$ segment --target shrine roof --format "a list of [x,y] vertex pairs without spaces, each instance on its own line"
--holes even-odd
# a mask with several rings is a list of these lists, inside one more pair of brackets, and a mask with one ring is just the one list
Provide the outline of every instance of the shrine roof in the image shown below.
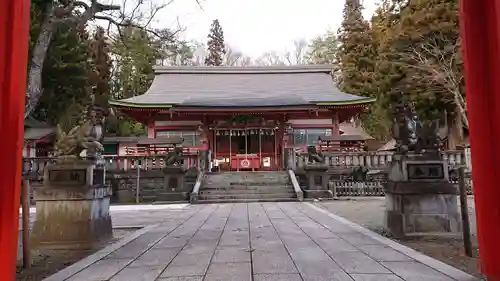
[[24,140],[28,140],[32,141],[35,140],[39,140],[47,136],[55,133],[55,128],[47,127],[49,128],[26,128],[24,131]]
[[342,92],[334,84],[331,73],[333,66],[327,65],[302,65],[300,66],[243,67],[155,67],[155,77],[151,86],[145,94],[125,99],[109,102],[113,105],[122,107],[137,108],[202,107],[266,107],[289,106],[326,105],[344,105],[370,103],[373,99]]
[[346,136],[351,135],[355,135],[360,137],[364,140],[373,140],[374,138],[370,135],[360,126],[356,126],[355,124],[348,122],[344,122],[340,124],[339,125],[339,129],[341,133],[341,135]]

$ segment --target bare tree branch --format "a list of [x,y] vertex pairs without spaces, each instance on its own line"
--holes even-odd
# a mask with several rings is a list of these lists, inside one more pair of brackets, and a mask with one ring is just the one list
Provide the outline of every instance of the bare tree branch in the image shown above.
[[202,5],[201,2],[203,0],[196,0],[196,1],[198,5],[201,10],[204,10]]
[[[146,23],[145,26],[149,26],[149,25],[159,11],[164,8],[171,4],[175,0],[170,0],[169,2],[162,5],[157,6],[155,7],[151,6],[151,11],[152,11],[149,17],[149,19]],[[178,16],[177,19],[178,21]]]
[[163,36],[156,31],[152,29],[146,28],[142,26],[128,22],[119,22],[112,18],[108,16],[95,15],[94,18],[97,19],[105,20],[114,25],[118,28],[123,27],[133,27],[141,29],[156,36],[157,37],[161,38]]
[[[455,106],[463,124],[467,129],[469,125],[467,115],[466,102],[461,90],[464,77],[458,66],[460,55],[459,41],[452,42],[441,37],[437,40],[416,46],[409,47],[409,51],[401,55],[409,59],[403,62],[399,61],[394,63],[415,70],[411,77],[413,80],[433,88],[435,92],[451,95],[451,99]],[[442,46],[444,41],[444,48]]]
[[[145,0],[138,0],[130,15],[125,15],[126,0],[123,3],[123,12],[121,6],[101,3],[96,0],[68,0],[65,4],[58,3],[56,4],[51,1],[47,8],[48,14],[41,26],[41,31],[33,48],[28,77],[28,83],[26,95],[25,117],[31,114],[38,104],[43,92],[42,83],[42,70],[46,55],[52,39],[56,24],[67,21],[74,22],[79,30],[84,30],[88,22],[94,19],[100,19],[108,21],[108,31],[111,31],[111,25],[116,26],[122,38],[121,27],[128,26],[139,28],[160,38],[161,34],[155,30],[147,28],[155,15],[163,8],[173,2],[172,0],[166,4],[154,6],[145,25],[141,25],[135,18],[136,13]],[[78,9],[82,9],[81,13],[76,12]],[[180,28],[174,35],[180,31]]]

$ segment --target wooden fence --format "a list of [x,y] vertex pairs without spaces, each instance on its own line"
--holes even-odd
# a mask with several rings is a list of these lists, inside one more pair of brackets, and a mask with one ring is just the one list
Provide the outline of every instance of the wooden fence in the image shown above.
[[[349,181],[330,181],[329,186],[335,196],[341,197],[344,196],[352,197],[365,196],[385,196],[383,187],[385,183],[384,181],[365,181],[361,182]],[[466,177],[465,181],[468,195],[473,195],[473,190],[472,179]],[[458,186],[458,180],[450,180],[450,182]]]

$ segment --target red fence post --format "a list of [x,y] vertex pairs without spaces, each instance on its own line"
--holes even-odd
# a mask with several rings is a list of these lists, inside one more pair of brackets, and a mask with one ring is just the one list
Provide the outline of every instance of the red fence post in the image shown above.
[[17,251],[20,197],[23,138],[23,130],[28,52],[30,0],[0,0],[0,7],[0,130],[3,134],[0,150],[0,247],[1,251],[0,258],[0,280],[11,281],[15,280],[15,270]]
[[500,256],[500,241],[498,237],[500,233],[500,190],[498,184],[498,175],[500,171],[500,147],[497,143],[500,137],[500,85],[500,0],[460,0],[461,22],[461,35],[464,61],[465,65],[465,81],[467,97],[467,106],[470,125],[470,137],[476,214],[480,257],[482,273],[487,276],[489,281],[500,281],[500,268],[498,260]]

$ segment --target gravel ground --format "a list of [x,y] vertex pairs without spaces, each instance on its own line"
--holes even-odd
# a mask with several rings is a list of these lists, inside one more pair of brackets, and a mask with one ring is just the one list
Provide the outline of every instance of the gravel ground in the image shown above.
[[[463,241],[459,239],[443,238],[431,238],[395,239],[396,241],[423,253],[460,269],[473,275],[480,277],[478,266],[476,228],[473,197],[468,197],[469,217],[471,224],[472,239],[475,257],[471,258],[466,256],[463,249]],[[381,234],[387,236],[384,227],[384,220],[385,202],[383,197],[359,197],[348,200],[343,200],[315,202],[315,204],[335,214],[343,217]]]
[[56,251],[50,251],[46,250],[32,253],[32,264],[31,268],[27,269],[22,268],[22,263],[18,261],[16,281],[40,281],[49,276],[78,261],[119,240],[128,234],[129,234],[137,229],[113,229],[113,239],[102,245],[102,247],[97,249],[91,250]]

